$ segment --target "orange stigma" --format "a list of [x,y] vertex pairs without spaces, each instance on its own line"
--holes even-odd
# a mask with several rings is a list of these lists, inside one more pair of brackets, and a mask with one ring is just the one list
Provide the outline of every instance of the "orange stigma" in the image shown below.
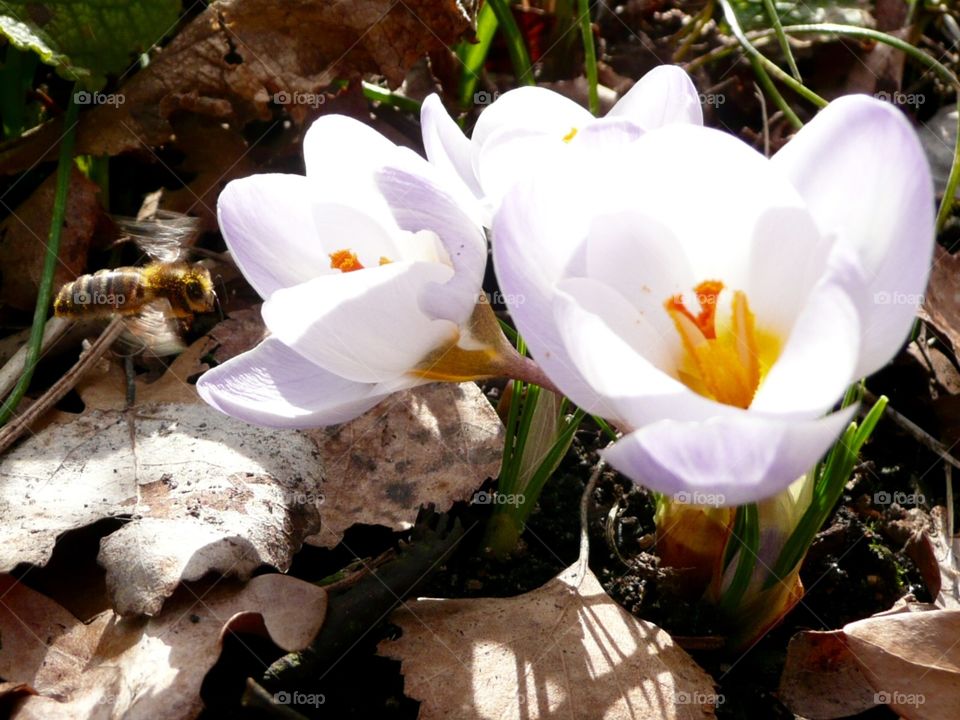
[[364,267],[360,262],[356,254],[346,249],[342,249],[329,254],[331,260],[330,267],[345,273],[364,269]]
[[681,294],[674,295],[667,302],[668,312],[675,311],[683,314],[696,325],[707,339],[716,339],[716,333],[715,322],[718,297],[724,286],[720,281],[709,280],[701,283],[695,288],[696,296],[700,306],[700,312],[695,317],[686,307]]

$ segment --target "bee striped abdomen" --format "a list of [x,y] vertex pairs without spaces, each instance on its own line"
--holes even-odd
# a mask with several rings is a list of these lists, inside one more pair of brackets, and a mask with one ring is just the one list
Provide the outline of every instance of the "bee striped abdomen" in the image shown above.
[[102,270],[90,275],[84,275],[65,285],[61,288],[54,303],[54,311],[57,316],[71,318],[92,318],[133,314],[140,310],[148,298],[141,278],[142,268],[122,267],[110,270]]

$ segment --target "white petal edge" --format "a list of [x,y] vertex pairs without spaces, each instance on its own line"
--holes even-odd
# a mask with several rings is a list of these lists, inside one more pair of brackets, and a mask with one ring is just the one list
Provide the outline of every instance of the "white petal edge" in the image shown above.
[[858,254],[868,282],[867,294],[860,303],[863,338],[857,376],[865,376],[884,366],[899,349],[908,335],[929,274],[935,236],[933,186],[927,159],[914,129],[899,109],[872,97],[854,95],[836,99],[803,128],[771,161],[798,189],[823,233],[835,235]]
[[703,125],[703,118],[700,96],[689,75],[678,66],[662,65],[651,70],[638,81],[610,110],[606,117],[624,116],[648,130],[675,123]]
[[270,337],[251,350],[241,354],[204,373],[197,382],[197,390],[202,399],[217,410],[240,420],[259,426],[279,428],[306,428],[326,426],[349,421],[370,409],[391,393],[418,384],[414,379],[405,380],[405,384],[373,384],[353,382],[322,369],[296,353],[277,339]]
[[428,160],[442,171],[460,179],[470,193],[478,198],[482,197],[482,192],[474,172],[471,159],[470,141],[447,112],[437,94],[433,93],[423,101],[420,115],[423,143]]
[[395,167],[386,167],[377,174],[378,186],[388,203],[399,227],[403,230],[413,232],[429,230],[438,236],[453,266],[454,274],[448,282],[425,289],[421,297],[421,307],[428,316],[449,320],[459,325],[468,320],[481,293],[487,258],[487,240],[477,214],[467,214],[473,208],[456,201],[426,175]]
[[218,198],[218,219],[222,234],[234,260],[249,283],[265,299],[278,289],[293,286],[323,273],[329,266],[329,258],[319,240],[313,219],[314,198],[306,178],[298,175],[276,174],[260,174],[229,182]]
[[822,457],[850,422],[857,407],[850,407],[823,418],[795,421],[750,417],[712,418],[703,422],[682,422],[666,420],[652,424],[623,437],[601,454],[613,467],[636,482],[659,492],[673,496],[682,492],[694,497],[697,493],[713,497],[719,506],[733,506],[764,500],[784,490]]

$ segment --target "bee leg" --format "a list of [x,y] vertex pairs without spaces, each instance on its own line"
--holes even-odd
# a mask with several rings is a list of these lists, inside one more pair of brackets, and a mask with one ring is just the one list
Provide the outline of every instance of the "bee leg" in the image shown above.
[[133,355],[124,355],[124,366],[126,381],[126,409],[133,407],[135,400],[135,374],[133,362]]

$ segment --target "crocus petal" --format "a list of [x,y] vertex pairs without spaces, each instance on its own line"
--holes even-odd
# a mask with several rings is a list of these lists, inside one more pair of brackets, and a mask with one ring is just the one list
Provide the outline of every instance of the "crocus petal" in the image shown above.
[[[745,414],[745,410],[719,403],[698,394],[653,364],[670,351],[671,338],[663,338],[663,343],[656,343],[656,331],[610,288],[592,279],[572,278],[561,281],[554,299],[554,322],[565,347],[565,354],[578,376],[584,379],[594,391],[593,408],[604,408],[607,417],[613,417],[626,426],[636,428],[661,419],[696,420],[715,415]],[[563,379],[550,376],[560,389],[564,391]],[[643,354],[639,349],[650,344]]]
[[559,388],[574,402],[586,410],[601,402],[596,393],[576,370],[553,320],[553,297],[556,284],[576,255],[582,255],[582,244],[588,234],[590,218],[573,185],[562,183],[555,173],[540,173],[534,178],[518,186],[506,196],[494,220],[492,239],[493,261],[500,287],[507,300],[511,315],[537,363]]
[[[197,382],[198,393],[209,404],[218,410],[238,419],[260,426],[287,428],[319,427],[348,421],[370,409],[390,393],[404,388],[396,384],[373,384],[353,382],[322,369],[296,353],[273,336],[251,350],[241,354],[206,372]],[[416,380],[404,379],[408,386],[416,385]]]
[[758,391],[751,406],[752,411],[804,417],[818,416],[829,410],[853,379],[859,356],[861,327],[855,298],[861,296],[864,281],[856,262],[856,258],[843,247],[839,247],[831,260],[831,268],[811,293],[793,327],[785,346]]
[[421,294],[433,283],[445,283],[453,273],[447,265],[427,262],[395,262],[355,272],[328,275],[276,292],[264,303],[262,312],[266,325],[275,336],[298,353],[331,372],[357,382],[373,383],[391,380],[412,370],[430,351],[457,339],[457,327],[452,322],[427,317],[420,308]]
[[[606,157],[596,157],[592,166],[570,167],[571,180],[582,186],[582,177],[603,177],[603,196],[589,200],[604,207],[632,207],[670,227],[689,258],[695,276],[700,279],[720,279],[729,288],[744,289],[753,274],[750,261],[757,245],[802,241],[791,229],[793,214],[778,214],[783,209],[803,208],[803,202],[793,187],[769,163],[765,157],[731,135],[709,128],[675,124],[650,131],[623,149],[617,162]],[[697,210],[691,211],[690,202],[695,202]]]
[[[320,250],[325,260],[324,266],[307,280],[325,274],[338,274],[340,271],[331,267],[331,254],[344,250],[354,253],[363,265],[368,267],[377,265],[382,257],[394,260],[401,258],[394,231],[393,235],[368,213],[361,209],[338,203],[323,202],[315,204],[313,210],[314,246]],[[287,261],[291,266],[297,263]]]
[[665,420],[647,426],[625,436],[602,454],[612,466],[635,481],[665,494],[700,493],[716,496],[720,505],[731,506],[762,500],[782,491],[820,459],[850,421],[856,408],[850,407],[824,418],[798,421],[779,421],[743,415],[688,422]]
[[481,113],[472,135],[473,166],[475,171],[479,171],[478,158],[480,150],[492,134],[504,128],[523,129],[539,132],[562,140],[572,130],[581,128],[594,119],[589,111],[557,93],[540,87],[522,87],[504,93]]
[[307,179],[303,176],[280,174],[260,174],[230,182],[221,193],[218,202],[218,219],[223,236],[235,262],[252,287],[265,299],[277,289],[298,284],[322,273],[329,267],[329,258],[318,241],[313,219],[314,197]]
[[651,70],[638,81],[614,106],[608,113],[607,117],[623,116],[628,118],[642,127],[648,130],[674,123],[684,123],[702,125],[703,119],[699,94],[688,74],[678,66],[662,65]]
[[505,127],[491,134],[483,146],[476,150],[476,171],[491,209],[495,212],[503,198],[516,183],[535,172],[542,172],[557,156],[570,154],[571,148],[567,147],[562,138],[527,127]]
[[412,232],[427,230],[436,234],[445,248],[454,269],[453,277],[445,284],[426,288],[422,295],[421,307],[428,316],[446,319],[459,324],[464,323],[470,316],[476,304],[483,279],[487,257],[487,243],[479,217],[467,213],[470,207],[457,202],[424,174],[415,174],[400,168],[386,167],[377,175],[378,186],[386,199],[400,228]]
[[863,341],[856,375],[865,376],[883,366],[901,346],[908,334],[928,278],[934,240],[933,187],[927,160],[913,128],[901,112],[889,104],[866,96],[847,96],[834,101],[801,130],[772,160],[772,164],[786,175],[802,195],[824,234],[831,234],[857,252],[868,279],[867,295],[860,304]]
[[424,147],[429,161],[443,171],[461,179],[470,193],[479,198],[483,194],[474,172],[471,157],[470,142],[447,112],[436,93],[430,95],[423,101],[420,115]]
[[307,178],[313,186],[314,197],[325,201],[351,205],[364,210],[387,228],[391,230],[392,216],[384,200],[376,188],[375,173],[386,161],[404,156],[415,158],[425,165],[427,161],[406,148],[400,148],[374,129],[354,118],[332,114],[321,116],[311,125],[304,136],[303,147]]

